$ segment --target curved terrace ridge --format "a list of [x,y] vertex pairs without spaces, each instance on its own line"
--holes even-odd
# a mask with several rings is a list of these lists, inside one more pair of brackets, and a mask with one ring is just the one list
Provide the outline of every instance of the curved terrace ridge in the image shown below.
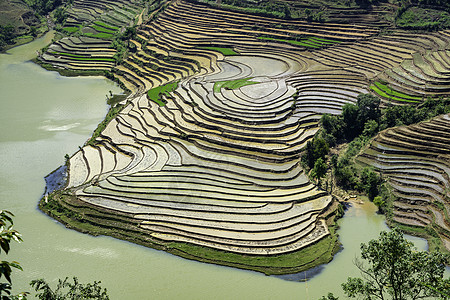
[[[272,273],[294,273],[329,261],[337,249],[337,237],[334,224],[338,203],[326,192],[311,182],[300,164],[300,153],[319,130],[319,120],[324,113],[340,114],[345,103],[355,103],[358,95],[369,92],[381,96],[383,105],[418,103],[430,94],[447,95],[450,66],[448,51],[450,36],[448,30],[426,35],[398,31],[379,37],[380,28],[363,21],[358,25],[281,20],[224,10],[182,0],[173,1],[153,12],[151,22],[143,23],[143,10],[135,3],[127,10],[123,1],[102,1],[98,3],[78,0],[69,12],[72,28],[88,23],[79,37],[71,36],[55,42],[38,58],[44,63],[67,70],[100,71],[120,82],[131,93],[128,98],[110,111],[108,118],[89,141],[67,161],[68,175],[66,189],[49,195],[49,205],[42,208],[63,222],[79,230],[96,234],[106,234],[170,252],[187,258]],[[392,186],[398,186],[398,194],[410,192],[423,202],[436,200],[448,186],[436,161],[430,159],[425,175],[415,174],[407,183],[401,175],[392,180]],[[130,51],[119,64],[111,36],[132,21],[140,23],[136,33],[127,43]],[[387,167],[389,158],[378,156],[376,160],[368,154],[363,157],[382,172],[395,172]],[[424,151],[435,146],[442,152],[444,142],[437,137],[433,140],[425,139]],[[399,145],[407,147],[413,134],[410,129],[402,131]],[[424,227],[432,218],[421,207],[416,218]],[[397,133],[382,132],[383,144],[392,145]],[[437,213],[435,217],[445,231],[445,216]],[[414,173],[411,167],[395,170],[404,175]],[[418,182],[425,186],[423,194],[416,191]],[[395,157],[393,165],[404,159],[402,154]],[[382,143],[375,139],[371,148]],[[409,210],[402,202],[398,207]]]

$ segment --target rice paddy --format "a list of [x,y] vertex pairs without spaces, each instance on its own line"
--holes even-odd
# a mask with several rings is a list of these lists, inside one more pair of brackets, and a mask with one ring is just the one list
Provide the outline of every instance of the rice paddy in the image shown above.
[[[131,93],[124,107],[114,113],[97,131],[94,138],[71,157],[66,192],[71,195],[54,197],[53,204],[84,219],[81,223],[68,217],[58,217],[76,227],[88,226],[82,230],[116,236],[192,259],[255,270],[269,274],[295,272],[329,261],[337,249],[337,237],[333,226],[338,203],[331,195],[311,182],[300,164],[302,150],[320,128],[319,121],[323,113],[340,114],[345,103],[355,103],[358,94],[370,92],[381,96],[383,104],[404,105],[420,103],[429,95],[449,95],[450,58],[448,50],[450,33],[446,31],[429,34],[413,34],[401,31],[379,36],[380,27],[362,21],[354,24],[324,22],[315,24],[296,20],[276,20],[268,17],[219,9],[198,3],[179,0],[168,3],[164,9],[155,8],[154,15],[136,28],[136,35],[127,42],[122,60],[118,59],[112,40],[116,33],[134,23],[143,10],[136,1],[127,9],[122,1],[101,2],[98,8],[88,1],[78,0],[72,8],[67,28],[76,28],[85,21],[90,29],[80,37],[68,36],[52,44],[39,59],[44,63],[71,71],[105,71]],[[445,231],[446,214],[440,213],[441,205],[425,206],[421,204],[436,201],[446,207],[447,199],[440,194],[448,186],[448,177],[436,175],[446,168],[433,156],[428,173],[411,177],[409,184],[399,177],[394,181],[401,193],[411,192],[417,200],[417,210],[435,209],[436,222]],[[392,153],[404,146],[409,149],[389,157],[399,164],[412,152],[410,129],[395,129],[407,133],[398,136],[398,146],[379,146],[368,163],[383,172],[381,164],[385,150]],[[424,135],[420,152],[446,153],[442,123],[429,132],[441,132],[435,137]],[[424,183],[428,188],[424,192],[416,193],[415,183]],[[431,223],[429,215],[418,217],[422,225]],[[292,36],[302,36],[297,42]],[[435,122],[447,122],[444,117]],[[293,262],[300,257],[301,263]]]

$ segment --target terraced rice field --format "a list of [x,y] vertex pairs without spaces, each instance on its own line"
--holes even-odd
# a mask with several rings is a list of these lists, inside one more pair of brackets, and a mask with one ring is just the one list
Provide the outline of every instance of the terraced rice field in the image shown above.
[[397,199],[394,203],[393,220],[398,223],[416,227],[431,227],[436,228],[446,248],[450,250],[450,228],[448,214],[450,206],[450,115],[446,114],[435,118],[430,121],[408,126],[398,127],[381,132],[358,159],[362,163],[372,166],[385,175]]
[[79,0],[74,2],[67,11],[68,17],[62,31],[71,36],[65,37],[51,45],[38,59],[45,64],[50,64],[55,67],[72,71],[112,71],[116,65],[115,50],[112,46],[111,42],[117,35],[128,27],[141,24],[144,18],[145,4],[140,1],[97,1]]
[[[333,203],[330,195],[314,186],[308,179],[299,164],[299,152],[318,128],[316,115],[312,113],[296,114],[292,112],[294,88],[286,84],[284,77],[294,73],[298,66],[256,54],[251,56],[232,57],[222,60],[223,69],[241,67],[233,74],[219,71],[206,76],[183,79],[163,108],[145,95],[136,97],[108,126],[96,141],[96,145],[85,147],[71,158],[68,186],[85,205],[112,214],[121,214],[149,237],[166,242],[182,242],[228,252],[250,255],[275,255],[293,252],[315,243],[329,235],[324,214]],[[254,84],[235,89],[220,88],[218,92],[213,89],[214,83],[246,78],[249,70]],[[262,62],[277,66],[269,72],[260,66]]]
[[[70,37],[53,44],[43,56],[44,60],[62,68],[87,68],[108,70],[132,92],[124,108],[107,126],[96,140],[71,156],[66,190],[76,196],[58,198],[61,205],[84,221],[71,225],[80,229],[103,233],[162,249],[189,258],[269,272],[284,273],[302,270],[327,261],[335,250],[336,238],[332,226],[337,204],[330,195],[310,182],[300,164],[300,153],[319,128],[319,119],[323,113],[340,114],[343,104],[355,102],[359,93],[378,92],[370,87],[372,82],[382,82],[390,70],[406,67],[410,60],[427,72],[422,77],[437,86],[445,82],[450,68],[445,62],[450,35],[446,32],[438,32],[428,36],[399,33],[384,37],[376,36],[380,27],[278,20],[216,9],[205,5],[180,0],[172,2],[150,22],[140,26],[134,39],[130,41],[136,48],[119,66],[108,60],[115,54],[106,40]],[[410,83],[394,88],[401,95],[420,101],[428,91]],[[281,266],[281,258],[311,249],[301,262],[292,260]],[[119,24],[107,23],[103,14],[101,20],[96,19],[92,24],[113,31]],[[439,67],[430,67],[432,57],[439,62]],[[88,10],[93,17],[97,7]],[[285,42],[300,38],[300,43]],[[419,60],[422,55],[431,59]]]
[[93,21],[98,22],[92,26],[95,30],[96,26],[99,32],[114,29],[114,27],[121,28],[119,27],[128,26],[134,23],[137,15],[139,15],[143,8],[140,1],[108,0],[93,1],[91,0],[74,0],[71,7],[67,12],[68,14],[68,18],[65,25],[67,27],[77,27],[85,23],[89,23]]
[[110,47],[111,42],[87,37],[66,37],[56,42],[50,46],[46,52],[42,54],[41,58],[44,62],[52,64],[54,66],[71,70],[111,70],[115,65],[115,61],[112,57],[115,55],[116,51]]

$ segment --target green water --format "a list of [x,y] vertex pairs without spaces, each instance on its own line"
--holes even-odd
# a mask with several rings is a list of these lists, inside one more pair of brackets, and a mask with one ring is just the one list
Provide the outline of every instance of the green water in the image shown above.
[[[316,299],[330,291],[340,295],[340,284],[348,276],[357,276],[358,272],[352,262],[358,253],[360,244],[378,236],[379,231],[387,229],[382,216],[376,215],[372,204],[356,205],[349,209],[344,219],[340,221],[340,238],[344,248],[331,263],[319,269],[320,273],[305,283],[287,280],[299,280],[305,273],[296,276],[270,277],[253,272],[189,261],[168,254],[107,237],[93,237],[67,229],[37,210],[37,203],[44,190],[45,185],[43,177],[63,163],[65,154],[72,154],[87,140],[96,126],[106,114],[107,108],[105,98],[109,91],[120,92],[119,87],[100,77],[80,78],[64,78],[53,72],[46,71],[27,60],[33,57],[36,51],[50,42],[52,38],[50,34],[32,43],[13,49],[7,54],[0,54],[0,98],[2,110],[0,125],[0,208],[10,210],[15,214],[16,229],[22,233],[24,242],[20,244],[13,244],[8,260],[18,260],[25,271],[14,271],[13,284],[15,292],[30,291],[29,283],[32,279],[44,278],[52,282],[67,276],[76,276],[83,282],[98,280],[108,289],[111,299]],[[414,239],[421,250],[426,246],[424,240]]]

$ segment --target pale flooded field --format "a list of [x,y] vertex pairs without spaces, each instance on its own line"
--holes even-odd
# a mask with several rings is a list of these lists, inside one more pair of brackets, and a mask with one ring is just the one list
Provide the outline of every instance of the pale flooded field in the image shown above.
[[[111,299],[315,299],[331,291],[341,296],[340,284],[349,276],[359,276],[353,261],[359,252],[360,243],[377,237],[380,231],[387,229],[382,216],[375,214],[375,208],[371,203],[355,204],[349,208],[345,217],[340,222],[340,240],[344,246],[331,263],[306,273],[278,277],[186,260],[168,254],[107,237],[94,237],[70,230],[40,212],[37,208],[37,204],[44,191],[45,185],[43,177],[64,163],[64,154],[73,154],[88,138],[107,112],[106,97],[110,90],[114,93],[121,93],[116,85],[101,77],[77,78],[65,78],[54,72],[49,72],[28,61],[35,55],[35,51],[43,47],[51,41],[52,35],[48,35],[29,44],[13,49],[6,54],[0,54],[0,97],[3,114],[0,120],[0,208],[12,211],[15,215],[15,228],[23,234],[24,243],[13,244],[10,255],[6,258],[2,255],[2,260],[18,260],[25,271],[14,271],[13,282],[14,292],[30,291],[29,283],[32,279],[45,278],[54,284],[59,277],[76,276],[83,282],[98,280],[108,289]],[[425,241],[412,237],[419,249],[427,248]],[[313,276],[306,282],[298,282],[306,276]]]

